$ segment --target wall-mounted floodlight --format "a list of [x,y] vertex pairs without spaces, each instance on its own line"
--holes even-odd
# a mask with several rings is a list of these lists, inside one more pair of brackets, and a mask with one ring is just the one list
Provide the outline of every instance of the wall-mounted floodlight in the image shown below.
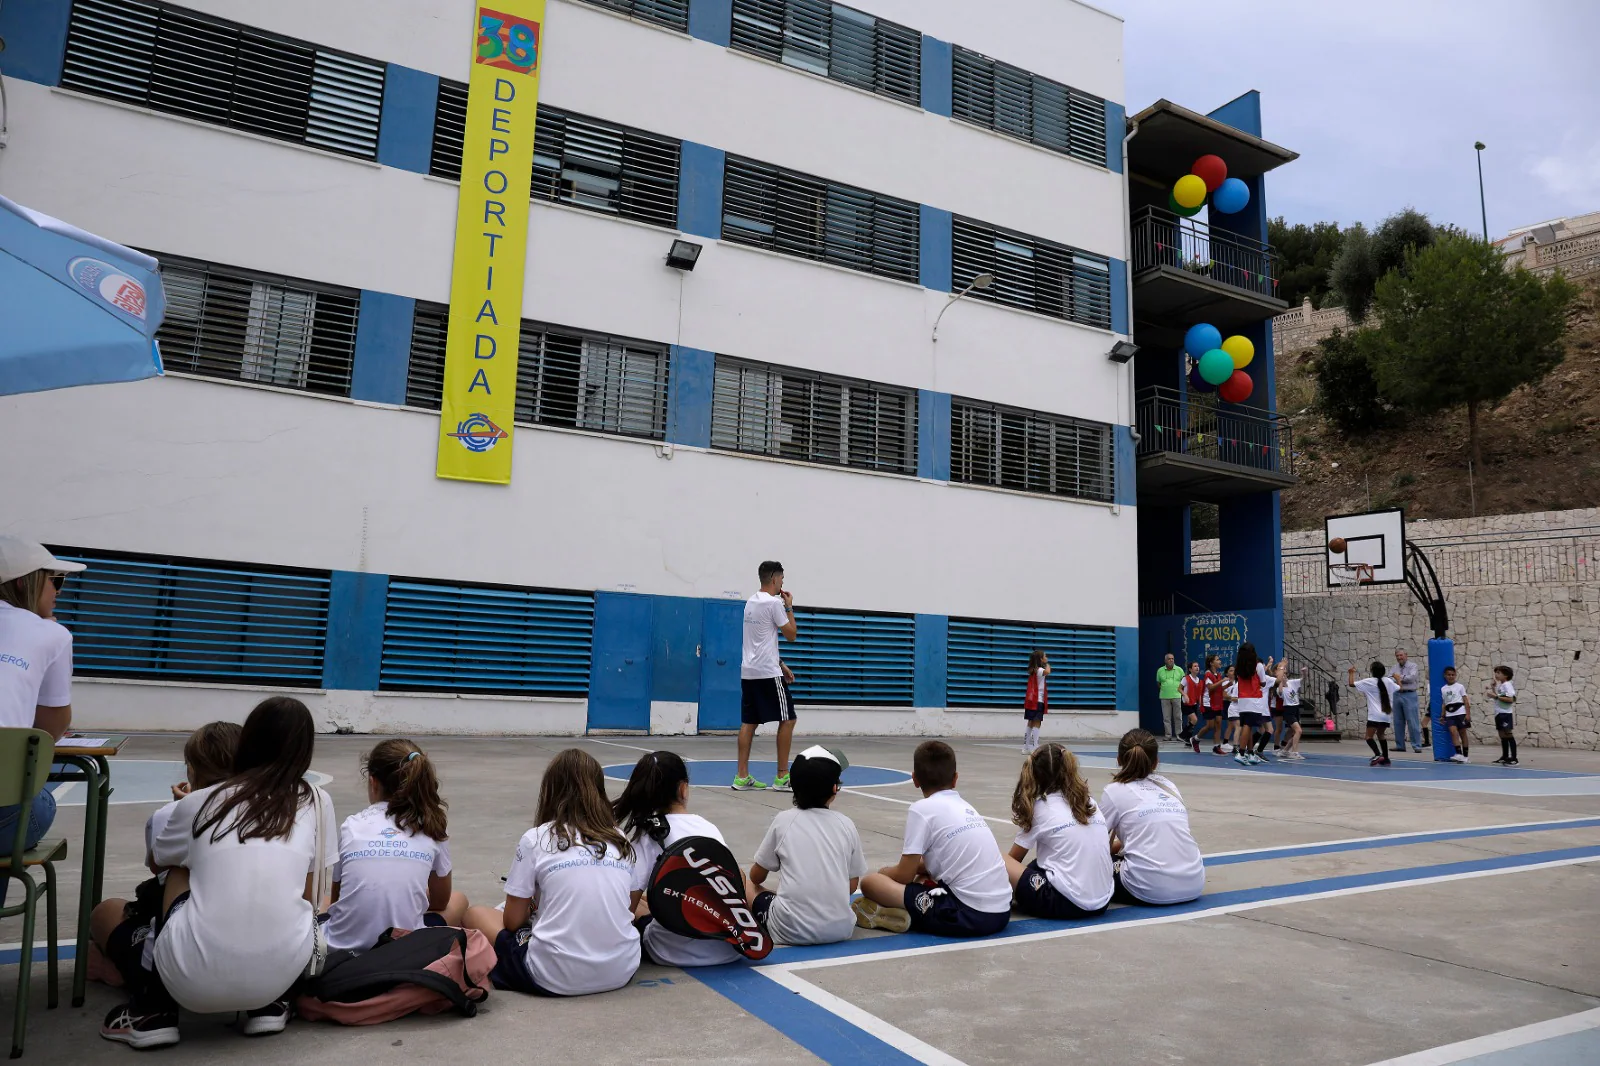
[[1139,352],[1139,346],[1125,340],[1118,340],[1107,354],[1108,359],[1113,363],[1126,364]]
[[945,312],[956,302],[974,290],[987,290],[995,281],[994,274],[985,273],[976,276],[962,291],[951,296],[936,318],[934,325],[931,339],[936,343],[939,324]]
[[665,260],[667,267],[687,271],[693,271],[702,250],[703,246],[694,242],[675,238]]

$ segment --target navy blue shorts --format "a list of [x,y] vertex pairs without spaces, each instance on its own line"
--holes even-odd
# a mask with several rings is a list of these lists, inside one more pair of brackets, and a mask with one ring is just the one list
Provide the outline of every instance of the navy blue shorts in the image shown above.
[[777,893],[770,891],[761,891],[756,896],[751,907],[752,915],[763,929],[766,927],[771,906],[777,897]]
[[981,912],[960,901],[948,887],[942,884],[933,886],[917,883],[905,886],[903,901],[905,909],[909,912],[912,930],[938,936],[970,938],[991,935],[1004,929],[1010,920],[1010,912]]
[[1497,712],[1495,715],[1495,729],[1502,731],[1511,731],[1514,727],[1514,712]]
[[424,913],[423,918],[423,927],[428,928],[441,927],[445,927],[447,924],[443,916],[436,912],[429,911]]
[[1038,917],[1057,920],[1070,920],[1090,918],[1103,914],[1106,909],[1106,904],[1095,910],[1085,910],[1055,889],[1035,860],[1028,865],[1014,889],[1014,900],[1016,908],[1026,914]]
[[1468,715],[1464,715],[1446,716],[1443,723],[1448,727],[1463,729],[1467,728],[1469,723]]
[[1034,708],[1024,708],[1024,715],[1026,720],[1035,723],[1041,722],[1047,711],[1047,707],[1042,706]]
[[1211,722],[1222,718],[1224,711],[1219,709],[1205,708],[1202,713],[1206,722]]
[[1256,712],[1249,712],[1241,711],[1239,715],[1239,721],[1246,727],[1254,729],[1261,728],[1264,724],[1267,716],[1261,714]]
[[489,975],[490,980],[496,989],[514,991],[537,996],[554,997],[558,995],[539,986],[528,968],[526,958],[526,947],[531,934],[531,926],[515,932],[503,929],[497,934],[494,943],[496,962]]
[[796,716],[788,685],[779,677],[741,680],[741,724],[759,725],[771,722],[795,721]]

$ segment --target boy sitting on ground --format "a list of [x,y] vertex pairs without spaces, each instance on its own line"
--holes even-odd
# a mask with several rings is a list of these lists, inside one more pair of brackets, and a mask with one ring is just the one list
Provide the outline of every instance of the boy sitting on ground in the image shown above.
[[[859,834],[851,818],[830,808],[839,791],[842,772],[849,765],[842,753],[817,745],[800,752],[790,770],[794,808],[780,812],[771,823],[749,870],[748,890],[752,912],[778,943],[794,945],[827,944],[849,939],[855,924],[850,900],[867,868]],[[780,891],[767,891],[764,885],[770,873],[781,873]]]
[[858,926],[903,932],[909,929],[947,937],[972,937],[996,934],[1008,924],[1011,907],[1011,885],[1000,849],[985,821],[955,790],[958,776],[954,750],[943,741],[925,741],[914,751],[913,782],[925,796],[908,811],[902,854],[898,864],[867,875],[861,882],[862,897],[854,905]]

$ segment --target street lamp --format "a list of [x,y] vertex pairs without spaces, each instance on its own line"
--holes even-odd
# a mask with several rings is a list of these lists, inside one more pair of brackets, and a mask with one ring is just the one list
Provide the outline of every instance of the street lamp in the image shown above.
[[974,290],[987,290],[995,280],[994,274],[985,273],[976,276],[966,288],[950,297],[946,304],[941,310],[934,323],[932,335],[932,340],[936,343],[939,324],[945,312],[956,302]]
[[1481,153],[1486,147],[1484,143],[1476,140],[1474,147],[1477,154],[1477,161],[1480,190],[1480,207],[1484,240],[1488,244],[1489,236],[1487,227]]

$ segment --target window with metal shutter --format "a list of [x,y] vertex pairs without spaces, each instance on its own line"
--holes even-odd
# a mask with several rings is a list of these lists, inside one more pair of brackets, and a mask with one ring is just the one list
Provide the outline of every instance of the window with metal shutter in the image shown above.
[[76,0],[70,17],[61,84],[65,88],[113,98],[189,118],[368,159],[375,159],[386,71],[384,63],[332,51],[178,7],[139,0]]
[[242,564],[53,547],[58,558],[84,563],[90,568],[69,578],[58,597],[54,617],[74,634],[74,672],[87,676],[306,686],[321,685],[331,575],[325,571],[299,571]]
[[969,297],[1001,303],[1103,329],[1111,328],[1110,262],[1106,257],[958,216],[953,221],[952,270],[954,291],[961,292],[980,274],[992,274],[996,280],[986,289],[972,289]]
[[[535,149],[530,194],[533,199],[562,203],[676,229],[681,141],[540,105],[535,130]],[[436,110],[430,174],[455,180],[459,178],[468,88],[462,83],[442,82]]]
[[[670,351],[663,345],[524,321],[520,333],[515,413],[517,423],[561,426],[620,435],[664,439]],[[419,302],[414,313],[407,386],[407,405],[440,409],[448,322],[446,305]]]
[[687,32],[689,0],[583,0],[593,5],[628,14],[635,18],[667,27],[682,32]]
[[732,48],[912,104],[920,104],[920,33],[852,8],[820,0],[733,0]]
[[594,608],[593,593],[537,590],[496,586],[467,586],[391,578],[386,603],[380,674],[380,689],[584,697],[588,691]]
[[1021,708],[1026,693],[1029,660],[1033,649],[1043,649],[1050,661],[1049,702],[1051,709],[1117,710],[1115,633],[1112,629],[953,618],[948,622],[947,699],[950,706],[999,707]]
[[1003,487],[1021,491],[1108,502],[1114,498],[1112,426],[1106,424],[1017,409],[958,398],[952,401],[951,450],[951,476],[954,481]]
[[349,396],[359,309],[359,292],[153,253],[158,256],[167,302],[166,316],[156,335],[166,369],[342,396]]
[[809,371],[717,357],[714,378],[711,443],[714,448],[776,456],[789,459],[914,475],[917,469],[917,397],[914,390],[825,375]]
[[953,116],[1104,168],[1106,162],[1105,100],[958,46],[953,53]]
[[828,262],[873,274],[915,282],[919,276],[919,208],[917,204],[730,155],[726,162],[722,238],[808,259]]
[[913,703],[915,656],[914,618],[908,615],[862,614],[828,610],[796,609],[797,641],[781,645],[782,658],[795,674],[792,692],[795,703],[909,706]]

